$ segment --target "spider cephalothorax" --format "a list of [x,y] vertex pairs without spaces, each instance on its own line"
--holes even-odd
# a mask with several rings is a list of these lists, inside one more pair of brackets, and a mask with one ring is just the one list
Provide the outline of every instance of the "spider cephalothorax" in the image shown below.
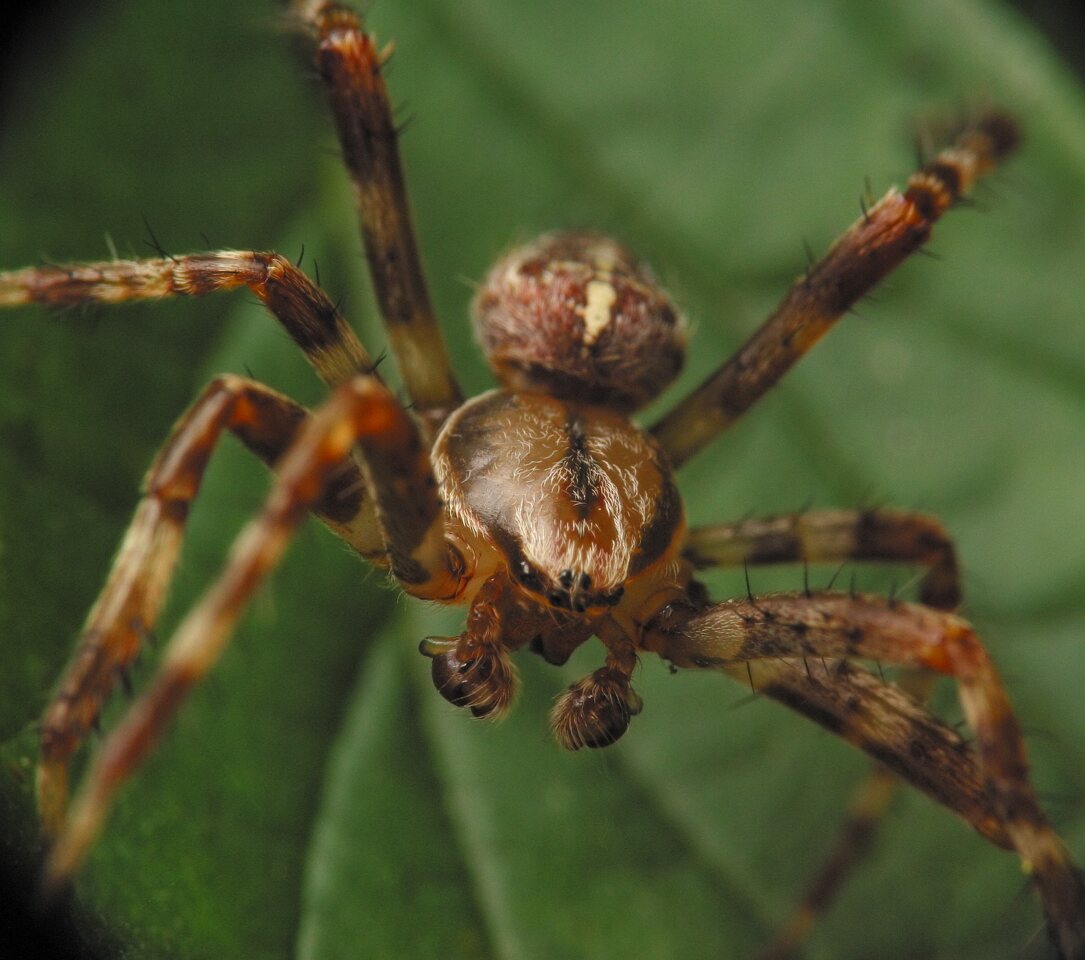
[[[244,609],[307,513],[316,516],[364,558],[386,569],[411,596],[467,607],[463,633],[421,641],[440,693],[479,716],[500,715],[515,693],[510,653],[525,647],[558,664],[594,635],[606,649],[605,665],[567,689],[552,713],[554,733],[567,748],[606,746],[622,735],[641,705],[629,682],[641,653],[655,653],[677,668],[716,670],[740,679],[865,751],[881,765],[956,813],[990,842],[1017,853],[1040,893],[1053,938],[1065,957],[1085,959],[1085,881],[1048,822],[1030,782],[1023,738],[996,670],[973,629],[955,613],[961,594],[955,547],[938,520],[895,510],[827,510],[687,529],[673,472],[733,424],[872,287],[927,240],[934,223],[1017,145],[1014,120],[991,110],[963,126],[953,143],[870,208],[795,282],[773,315],[708,379],[648,430],[629,419],[672,380],[682,363],[686,323],[644,265],[618,243],[593,233],[553,233],[503,256],[475,297],[476,330],[501,387],[464,402],[434,317],[411,225],[381,56],[351,10],[322,0],[300,0],[296,13],[313,35],[347,169],[354,183],[374,290],[410,403],[398,400],[335,305],[295,264],[278,254],[235,250],[64,267],[44,266],[0,274],[0,305],[113,303],[247,288],[263,302],[334,393],[314,412],[249,377],[216,376],[179,420],[148,472],[141,501],[78,647],[42,722],[37,801],[47,833],[55,837],[47,870],[54,885],[68,879],[95,841],[116,790],[136,769],[192,688],[215,664]],[[220,578],[176,629],[153,682],[101,747],[69,812],[68,765],[159,616],[209,455],[226,431],[276,471],[276,484],[261,513],[241,533]],[[808,591],[711,602],[695,575],[701,567],[848,561],[903,561],[925,566],[917,605],[857,594]],[[871,660],[953,677],[975,745],[924,708],[921,689],[904,690],[863,666]],[[841,878],[833,860],[812,886],[791,946]],[[861,812],[867,834],[885,801]]]
[[[553,661],[561,663],[578,643],[597,632],[607,645],[612,679],[620,669],[623,687],[635,662],[636,624],[681,593],[686,566],[679,556],[684,531],[681,506],[668,466],[654,442],[624,417],[607,409],[558,400],[543,393],[494,391],[457,410],[438,439],[433,458],[451,529],[457,531],[475,571],[476,589],[492,585],[476,603],[490,603],[493,591],[509,598],[504,606],[494,608],[496,622],[485,622],[485,639],[469,627],[452,655],[464,671],[473,649],[503,661],[508,651],[531,641]],[[511,689],[487,693],[471,689],[473,680],[449,681],[443,661],[435,658],[434,671],[440,691],[455,702],[468,701],[478,715],[508,701]],[[510,632],[503,623],[509,605],[535,626]],[[565,741],[570,744],[599,742],[601,733],[585,732]],[[485,681],[510,673],[486,668],[474,672]],[[582,726],[575,718],[556,722],[557,729]],[[605,741],[615,740],[621,731],[610,728]]]

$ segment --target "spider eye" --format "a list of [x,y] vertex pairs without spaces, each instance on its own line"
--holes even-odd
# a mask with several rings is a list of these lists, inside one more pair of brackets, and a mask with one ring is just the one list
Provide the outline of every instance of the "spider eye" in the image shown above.
[[476,332],[498,378],[509,389],[542,390],[561,399],[599,404],[624,411],[636,409],[656,397],[677,374],[683,364],[686,327],[684,319],[658,285],[649,269],[618,243],[595,233],[549,233],[528,245],[511,250],[491,269],[473,303]]
[[517,577],[521,584],[531,589],[537,589],[541,583],[541,577],[528,561],[522,559],[516,567],[516,571]]

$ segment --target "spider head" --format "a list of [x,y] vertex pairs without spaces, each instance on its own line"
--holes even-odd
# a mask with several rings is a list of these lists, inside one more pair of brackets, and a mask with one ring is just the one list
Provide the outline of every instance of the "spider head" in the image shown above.
[[473,303],[476,333],[498,379],[508,389],[542,391],[567,401],[592,403],[627,412],[643,406],[659,394],[675,377],[683,364],[686,323],[646,266],[625,248],[609,238],[590,233],[559,232],[544,235],[528,245],[513,249],[498,261],[486,277]]

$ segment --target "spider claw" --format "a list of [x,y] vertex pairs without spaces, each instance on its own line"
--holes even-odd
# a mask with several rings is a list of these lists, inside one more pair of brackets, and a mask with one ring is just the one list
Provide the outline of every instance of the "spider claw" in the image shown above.
[[419,653],[431,659],[442,655],[455,648],[459,641],[459,637],[443,637],[432,636],[423,638],[420,642],[418,647]]

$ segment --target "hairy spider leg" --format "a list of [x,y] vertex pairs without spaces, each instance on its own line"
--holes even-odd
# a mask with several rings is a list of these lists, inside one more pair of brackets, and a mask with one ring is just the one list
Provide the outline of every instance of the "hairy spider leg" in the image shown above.
[[839,237],[822,259],[795,282],[774,313],[729,360],[654,425],[651,430],[677,469],[740,418],[765,393],[850,309],[887,275],[926,242],[936,221],[968,191],[973,183],[1015,149],[1020,137],[1015,122],[1003,114],[989,113],[967,128],[955,142],[910,177],[903,194],[894,188]]
[[52,308],[91,304],[118,304],[175,297],[197,297],[246,286],[259,298],[300,349],[324,383],[333,387],[349,380],[355,373],[373,371],[374,364],[355,333],[325,293],[291,262],[277,253],[224,250],[150,259],[107,261],[68,265],[48,265],[0,273],[0,307],[38,304]]
[[[719,603],[646,635],[645,645],[680,667],[716,668],[746,682],[748,668],[759,690],[821,723],[960,815],[996,844],[1013,848],[1040,895],[1052,939],[1065,958],[1085,959],[1085,880],[1044,814],[1029,781],[1027,756],[1021,731],[997,672],[970,624],[955,615],[923,606],[864,595],[818,594],[784,594]],[[966,720],[976,736],[979,783],[974,783],[975,764],[964,762],[972,751],[948,727],[938,733],[934,716],[915,724],[923,710],[915,701],[850,665],[855,657],[925,669],[954,677]],[[822,657],[841,662],[834,670],[818,669]],[[922,764],[904,758],[910,750],[923,755]],[[839,702],[826,711],[825,694]],[[948,755],[929,752],[949,747]]]
[[[683,554],[698,569],[723,566],[758,566],[787,563],[899,562],[926,566],[919,587],[919,597],[925,605],[952,612],[961,602],[961,584],[954,543],[939,520],[923,514],[882,508],[875,510],[820,510],[706,526],[691,530]],[[854,792],[838,836],[785,923],[758,954],[758,960],[782,960],[795,955],[871,847],[900,781],[881,764],[875,764]],[[922,704],[933,686],[934,674],[911,670],[898,677],[897,684]]]
[[[459,398],[433,319],[411,231],[393,127],[377,55],[352,13],[327,9],[311,21],[322,30],[321,56],[344,149],[359,196],[375,288],[411,393],[423,414],[424,442],[415,423],[386,391],[384,432],[359,438],[370,462],[363,467],[347,456],[329,479],[330,487],[315,497],[317,515],[367,559],[390,567],[408,593],[447,600],[459,591],[463,560],[444,537],[443,522],[427,450],[431,433]],[[302,408],[258,384],[228,377],[215,381],[176,428],[148,474],[147,493],[133,521],[104,591],[89,617],[80,647],[44,720],[39,793],[43,819],[54,833],[61,825],[67,800],[67,762],[94,722],[117,677],[137,653],[142,634],[151,628],[164,598],[181,539],[184,517],[214,443],[223,428],[236,434],[270,465],[288,446],[306,415]],[[364,372],[383,391],[367,352],[335,306],[298,268],[276,253],[221,251],[173,257],[32,268],[0,274],[0,307],[34,303],[57,307],[89,303],[119,303],[178,296],[198,296],[247,285],[277,318],[327,385],[337,386]],[[183,505],[160,474],[180,463],[188,500]],[[436,384],[418,376],[434,357],[444,358],[445,377]]]
[[747,519],[735,523],[715,524],[690,529],[683,554],[696,569],[793,563],[896,562],[926,566],[918,590],[921,603],[950,612],[961,604],[960,576],[954,543],[938,519],[924,514],[894,509],[881,508],[864,510],[832,509]]
[[[78,867],[100,831],[117,790],[148,753],[191,689],[215,664],[254,591],[280,559],[295,529],[307,512],[323,508],[356,444],[371,458],[386,457],[389,466],[369,474],[379,511],[402,508],[397,498],[433,484],[431,478],[413,476],[422,444],[413,423],[388,389],[372,375],[359,374],[338,389],[327,402],[298,425],[295,408],[277,407],[296,428],[296,437],[276,466],[277,479],[260,515],[242,530],[235,542],[222,573],[178,627],[150,685],[101,745],[79,790],[63,828],[51,850],[47,867],[47,885],[56,890]],[[148,497],[121,552],[107,591],[113,588],[108,605],[121,606],[130,594],[112,584],[115,579],[140,579],[135,568],[148,564],[152,571],[143,588],[112,620],[114,630],[124,631],[148,592],[160,600],[166,572],[179,544],[181,522],[214,439],[225,422],[261,437],[260,403],[273,394],[253,384],[228,378],[223,389],[209,391],[207,402],[197,404],[159,456],[154,482],[163,489]],[[432,559],[427,552],[433,527],[441,531],[439,507],[435,497],[421,498],[410,513],[421,524],[390,528],[395,536],[415,537],[420,543],[412,550],[410,541],[390,546],[394,570],[399,556],[418,569]],[[429,577],[428,586],[440,593],[450,575],[446,563]],[[232,409],[231,416],[211,411],[215,403]],[[157,536],[142,531],[160,517]],[[134,540],[144,544],[143,556],[135,556]]]
[[391,47],[379,53],[354,11],[335,3],[296,3],[296,13],[317,39],[316,62],[326,90],[348,174],[354,186],[363,240],[377,302],[405,388],[431,442],[443,420],[464,401],[455,378],[445,343],[434,314],[411,221],[407,193],[398,147],[398,134],[381,69],[392,52]]
[[[46,831],[55,835],[63,819],[68,794],[67,763],[94,724],[117,679],[138,654],[144,635],[152,629],[176,560],[188,505],[196,494],[206,461],[222,430],[229,430],[270,466],[287,449],[306,413],[298,404],[264,386],[234,376],[214,380],[175,427],[144,480],[144,494],[103,591],[87,619],[76,652],[43,718],[37,799]],[[368,354],[329,298],[289,261],[274,253],[222,251],[177,257],[32,268],[0,274],[0,306],[37,303],[55,308],[90,303],[116,304],[181,296],[198,296],[244,286],[256,294],[301,349],[320,377],[334,387],[372,366]],[[321,505],[321,518],[360,554],[379,563],[384,558],[385,544],[358,464],[346,460]]]
[[[143,496],[123,540],[103,589],[88,615],[76,649],[42,719],[36,799],[47,835],[56,836],[62,827],[68,799],[68,763],[95,725],[105,702],[140,651],[145,637],[153,632],[172,579],[190,508],[196,496],[208,461],[224,430],[228,430],[270,467],[292,443],[309,414],[290,399],[258,383],[235,376],[222,376],[212,381],[176,424],[144,478]],[[351,523],[357,514],[364,484],[357,464],[347,456],[335,470],[313,509],[336,532],[350,543]]]
[[[77,656],[45,718],[40,796],[44,821],[54,831],[62,820],[67,793],[67,761],[96,717],[118,674],[138,650],[140,632],[148,630],[161,603],[179,544],[184,517],[163,518],[158,476],[166,469],[184,469],[186,494],[191,501],[213,444],[223,427],[235,433],[266,462],[274,462],[291,442],[305,411],[288,399],[241,378],[224,378],[214,383],[176,428],[148,475],[145,496],[102,598],[92,611]],[[0,274],[0,306],[36,303],[55,307],[86,303],[119,303],[176,296],[196,296],[247,285],[294,339],[325,383],[335,386],[373,368],[367,352],[328,297],[291,263],[275,253],[224,251],[168,258],[27,269]],[[413,421],[393,398],[385,434],[368,439],[370,465],[363,480],[362,467],[348,458],[319,502],[318,516],[365,558],[391,568],[409,594],[444,598],[458,590],[460,561],[445,542],[439,501],[426,448]],[[122,622],[126,612],[153,586],[138,629]],[[146,578],[130,582],[141,561],[150,565]],[[102,631],[101,616],[113,623],[114,636]]]

